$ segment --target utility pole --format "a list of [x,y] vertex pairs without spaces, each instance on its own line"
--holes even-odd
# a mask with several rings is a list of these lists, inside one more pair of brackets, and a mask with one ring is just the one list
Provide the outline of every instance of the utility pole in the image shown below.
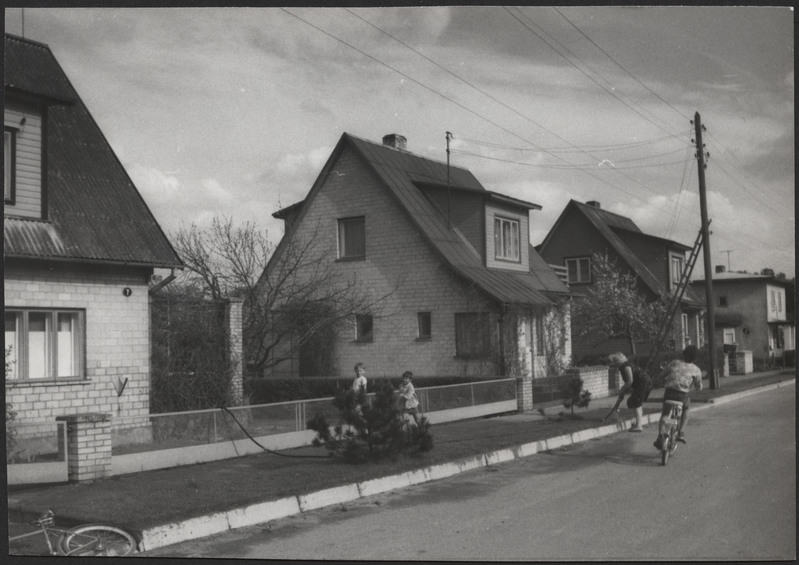
[[446,130],[446,143],[447,165],[447,224],[449,229],[453,228],[452,227],[451,222],[451,198],[450,175],[450,140],[452,137],[452,133]]
[[705,276],[706,301],[707,305],[706,328],[709,366],[708,375],[711,389],[717,389],[719,385],[719,376],[716,371],[715,322],[715,307],[712,280],[712,268],[709,233],[709,226],[705,180],[705,156],[704,145],[702,141],[702,132],[704,128],[701,123],[700,115],[696,111],[694,121],[697,151],[696,155],[698,162],[699,194],[700,198],[701,226],[703,237],[703,252]]

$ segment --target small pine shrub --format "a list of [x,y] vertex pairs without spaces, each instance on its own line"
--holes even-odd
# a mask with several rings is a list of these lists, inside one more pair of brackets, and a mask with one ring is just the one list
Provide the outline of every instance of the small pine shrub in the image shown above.
[[340,457],[349,463],[361,463],[397,457],[401,455],[417,455],[432,449],[433,441],[429,421],[423,416],[418,426],[407,423],[398,407],[393,390],[386,385],[378,389],[371,406],[368,402],[364,391],[356,393],[349,389],[340,389],[332,402],[340,413],[340,422],[332,427],[323,415],[318,414],[307,423],[309,429],[318,433],[313,442],[314,446],[324,446],[330,455]]
[[583,380],[579,376],[575,376],[567,381],[563,389],[564,407],[570,408],[572,417],[574,417],[574,407],[585,408],[589,405],[591,397],[591,392],[583,389]]

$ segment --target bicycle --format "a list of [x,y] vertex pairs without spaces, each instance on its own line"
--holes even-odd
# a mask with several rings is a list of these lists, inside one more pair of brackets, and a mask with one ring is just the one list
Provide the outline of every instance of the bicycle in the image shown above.
[[[55,518],[53,510],[48,510],[30,524],[38,528],[31,532],[9,537],[9,550],[12,542],[38,535],[43,535],[50,555],[67,556],[124,556],[133,553],[137,547],[136,541],[130,533],[120,528],[104,524],[87,524],[68,529],[57,528],[54,524]],[[58,537],[54,542],[53,537]]]
[[675,453],[679,443],[677,439],[680,428],[683,406],[683,402],[676,400],[664,400],[664,403],[670,405],[671,409],[667,423],[666,422],[667,429],[662,438],[661,457],[662,465],[666,465],[669,457]]

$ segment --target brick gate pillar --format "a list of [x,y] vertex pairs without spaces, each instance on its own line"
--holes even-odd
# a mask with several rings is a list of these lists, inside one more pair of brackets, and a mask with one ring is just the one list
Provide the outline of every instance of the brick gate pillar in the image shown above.
[[231,406],[239,406],[243,404],[243,312],[243,300],[234,298],[226,300],[225,307],[225,321],[227,326],[228,356],[231,365],[232,375],[229,394],[230,396],[229,402]]
[[56,417],[56,420],[65,422],[67,427],[67,444],[68,478],[69,482],[76,482],[101,478],[111,475],[112,464],[111,415],[99,413],[83,413]]

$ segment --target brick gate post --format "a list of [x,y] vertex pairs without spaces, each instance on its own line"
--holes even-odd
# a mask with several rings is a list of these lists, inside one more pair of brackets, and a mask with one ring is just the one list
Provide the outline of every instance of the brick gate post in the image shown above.
[[56,417],[56,420],[65,422],[67,427],[67,442],[68,478],[70,482],[76,482],[101,478],[111,475],[112,464],[111,415],[99,413],[83,413]]
[[230,386],[230,403],[233,407],[243,405],[243,300],[235,298],[225,300],[225,320],[227,327],[228,355],[233,373]]

